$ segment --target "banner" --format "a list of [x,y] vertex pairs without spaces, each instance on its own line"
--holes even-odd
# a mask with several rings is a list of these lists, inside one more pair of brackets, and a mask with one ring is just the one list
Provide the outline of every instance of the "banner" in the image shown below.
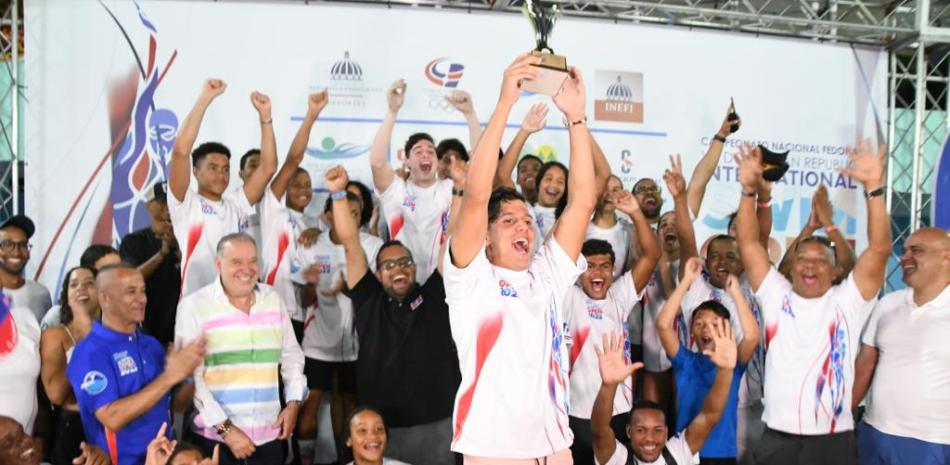
[[[27,158],[27,212],[37,223],[31,272],[53,290],[89,243],[116,242],[127,233],[149,225],[143,199],[152,184],[163,179],[175,136],[207,77],[224,78],[229,88],[209,108],[197,141],[221,141],[232,149],[232,189],[241,184],[236,175],[239,155],[259,144],[259,125],[248,95],[256,89],[271,95],[280,159],[285,153],[305,111],[307,93],[329,88],[331,102],[315,126],[304,162],[318,191],[324,186],[323,172],[334,164],[345,164],[354,178],[370,184],[369,145],[386,110],[385,89],[399,77],[408,81],[407,97],[394,132],[390,157],[398,165],[404,140],[412,133],[425,130],[437,139],[455,137],[468,143],[464,119],[443,98],[456,88],[471,92],[480,121],[487,121],[496,101],[503,70],[518,54],[534,47],[533,30],[522,16],[429,9],[235,2],[117,1],[86,2],[39,0],[27,2]],[[860,185],[834,171],[848,162],[844,147],[861,137],[876,137],[876,119],[886,111],[886,54],[881,50],[767,37],[563,18],[552,35],[551,46],[583,71],[587,86],[589,126],[627,190],[641,177],[659,178],[668,166],[667,154],[682,153],[687,178],[724,117],[731,96],[744,123],[728,144],[696,222],[699,239],[725,230],[725,217],[735,209],[740,195],[733,158],[741,141],[761,142],[776,150],[790,150],[791,170],[774,190],[773,235],[779,248],[796,235],[809,217],[811,195],[818,183],[829,186],[839,227],[863,248],[865,212]],[[531,137],[524,151],[568,163],[569,146],[561,115],[546,96],[525,95],[514,109],[503,144],[511,140],[531,104],[546,100],[551,108],[547,129]],[[673,206],[666,191],[664,210]]]

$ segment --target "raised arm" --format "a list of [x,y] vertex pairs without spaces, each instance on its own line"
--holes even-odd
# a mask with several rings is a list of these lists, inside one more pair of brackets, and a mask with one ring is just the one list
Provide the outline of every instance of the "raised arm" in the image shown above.
[[554,99],[555,103],[564,114],[567,120],[571,151],[568,181],[568,195],[567,204],[552,232],[554,239],[573,261],[579,256],[591,215],[596,205],[598,193],[595,181],[592,153],[592,144],[586,124],[586,110],[585,87],[582,75],[579,69],[571,67],[571,76],[565,80],[561,91]]
[[487,208],[498,163],[497,153],[509,114],[520,93],[519,82],[524,79],[532,79],[537,77],[537,68],[530,65],[539,63],[541,58],[523,53],[505,71],[498,103],[472,155],[466,179],[466,186],[458,215],[459,219],[456,234],[451,238],[450,251],[452,262],[456,267],[467,267],[484,245],[488,222]]
[[205,352],[205,341],[202,337],[182,347],[172,349],[167,358],[164,372],[141,390],[129,396],[124,397],[98,408],[95,412],[96,418],[107,428],[113,431],[118,431],[143,415],[165,396],[175,385],[191,375],[204,358]]
[[[462,201],[462,197],[465,190],[468,167],[468,163],[457,158],[453,158],[450,162],[449,172],[450,176],[453,181],[453,194],[449,212],[448,223],[446,229],[446,237],[450,237],[454,235],[458,227]],[[439,247],[438,258],[436,268],[440,274],[443,274],[444,255],[447,248],[448,241],[444,241]]]
[[788,245],[784,254],[778,266],[778,271],[786,276],[790,273],[794,258],[794,251],[796,250],[797,244],[806,238],[811,237],[816,230],[820,228],[820,224],[817,215],[815,198],[812,199],[812,209],[810,213],[808,222],[804,226],[797,237]]
[[854,269],[855,260],[854,252],[850,244],[841,232],[835,225],[833,217],[833,208],[829,198],[828,192],[823,184],[816,191],[812,204],[817,224],[824,229],[829,239],[834,243],[835,256],[835,265],[839,272],[839,276],[844,277]]
[[621,190],[614,195],[613,202],[617,210],[626,214],[633,220],[635,231],[631,236],[630,250],[639,244],[642,249],[640,256],[631,270],[631,278],[638,293],[646,287],[655,269],[661,255],[661,250],[656,236],[639,207],[639,203],[630,191]]
[[595,457],[598,463],[604,464],[613,456],[617,444],[611,424],[615,396],[618,385],[628,377],[633,376],[637,370],[643,367],[643,363],[628,364],[624,355],[624,341],[612,331],[609,336],[605,333],[602,337],[602,346],[596,348],[602,382],[591,413],[592,442]]
[[535,103],[530,109],[523,119],[521,127],[508,147],[498,165],[495,176],[494,187],[507,187],[514,188],[515,184],[512,178],[512,174],[515,170],[518,162],[520,154],[529,136],[543,129],[546,125],[548,110],[547,104],[542,103]]
[[320,113],[326,106],[328,102],[328,92],[325,90],[319,93],[311,93],[308,98],[308,110],[292,142],[285,160],[281,168],[270,184],[270,188],[275,197],[279,199],[284,196],[287,188],[300,164],[303,160],[313,126]]
[[469,146],[470,150],[474,150],[474,148],[477,144],[482,132],[481,125],[476,115],[471,97],[469,93],[461,90],[455,90],[445,98],[450,104],[463,114],[469,131]]
[[891,252],[891,234],[889,220],[885,204],[884,185],[886,146],[882,145],[877,151],[872,146],[868,140],[859,143],[850,156],[851,164],[850,168],[839,170],[844,174],[860,181],[864,186],[867,199],[868,220],[867,225],[868,246],[858,259],[854,267],[854,280],[863,298],[868,301],[876,296],[884,281],[887,260]]
[[716,319],[713,324],[713,337],[715,345],[713,350],[704,350],[704,352],[717,367],[717,371],[713,384],[706,397],[701,411],[687,427],[685,437],[691,452],[696,453],[701,449],[713,427],[718,423],[726,406],[737,360],[737,349],[731,324],[721,319]]
[[700,274],[702,266],[698,258],[692,257],[680,268],[686,270],[676,288],[670,294],[656,318],[656,326],[660,341],[668,357],[672,359],[677,355],[681,342],[688,345],[688,341],[679,341],[677,333],[674,328],[675,317],[680,314],[682,300],[692,284]]
[[352,216],[347,199],[347,192],[346,188],[349,181],[348,174],[343,166],[339,165],[326,172],[327,186],[331,193],[332,205],[333,227],[338,240],[343,245],[345,253],[347,270],[346,277],[346,287],[352,290],[365,275],[369,269],[366,256],[359,239],[359,219]]
[[267,186],[277,169],[276,147],[271,108],[271,101],[267,95],[254,91],[250,97],[251,101],[258,114],[261,131],[260,156],[260,166],[250,175],[242,188],[249,202],[252,206],[260,201]]
[[172,158],[169,171],[169,189],[171,193],[179,202],[183,201],[190,182],[192,164],[191,159],[191,153],[198,135],[203,118],[208,107],[215,98],[223,93],[227,87],[224,81],[217,79],[209,79],[204,82],[201,92],[192,109],[186,117],[182,124],[172,149]]
[[610,178],[612,174],[611,168],[602,149],[591,134],[588,127],[588,137],[591,143],[592,158],[593,164],[596,194],[596,198],[600,198],[606,190]]
[[405,100],[406,84],[403,79],[399,79],[391,85],[386,94],[388,105],[388,110],[376,134],[371,147],[370,156],[370,163],[374,184],[378,192],[385,192],[393,181],[394,171],[389,160],[388,155],[390,149],[391,139],[398,112]]
[[749,302],[747,301],[740,285],[740,281],[736,276],[730,275],[727,279],[726,286],[727,292],[736,304],[740,324],[743,334],[743,338],[738,344],[737,352],[738,356],[738,363],[745,364],[751,360],[760,342],[760,330],[751,309]]
[[[713,175],[719,163],[724,146],[724,142],[718,139],[714,138],[710,141],[708,150],[695,168],[691,176],[687,190],[687,199],[690,212],[694,215],[698,216],[708,183]],[[731,103],[722,122],[716,134],[716,135],[724,140],[731,134],[731,124],[740,124],[742,120],[730,120],[729,115],[733,110]]]
[[[686,185],[682,172],[681,155],[670,155],[671,168],[664,172],[663,178],[674,201],[674,222],[680,249],[680,262],[685,263],[690,257],[698,257],[697,245],[687,202],[688,197]],[[681,278],[685,271],[684,267],[680,267],[679,274]]]
[[757,147],[745,146],[740,149],[740,153],[736,158],[738,165],[740,182],[742,187],[738,212],[736,220],[737,230],[737,241],[742,261],[748,279],[754,290],[757,290],[768,273],[771,266],[767,252],[759,241],[759,228],[755,217],[756,197],[763,170],[761,162],[761,152]]
[[773,183],[765,180],[761,178],[759,187],[757,192],[756,218],[759,228],[759,242],[768,252],[769,242],[772,226],[771,192]]

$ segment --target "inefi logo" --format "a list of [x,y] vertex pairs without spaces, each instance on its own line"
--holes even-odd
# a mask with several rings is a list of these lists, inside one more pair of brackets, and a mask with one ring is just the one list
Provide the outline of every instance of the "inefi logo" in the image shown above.
[[597,71],[596,76],[597,89],[601,99],[595,99],[595,120],[634,123],[643,123],[643,73],[615,71]]
[[332,137],[325,137],[321,142],[320,148],[307,148],[305,153],[309,156],[321,159],[337,160],[357,158],[369,152],[370,147],[365,145],[358,145],[350,143],[342,143],[338,145]]
[[461,63],[453,62],[451,58],[446,57],[442,57],[430,61],[425,67],[424,73],[426,78],[431,82],[440,87],[455,89],[458,85],[463,75],[465,66]]
[[503,297],[519,298],[517,291],[505,280],[503,279],[499,281],[500,294]]

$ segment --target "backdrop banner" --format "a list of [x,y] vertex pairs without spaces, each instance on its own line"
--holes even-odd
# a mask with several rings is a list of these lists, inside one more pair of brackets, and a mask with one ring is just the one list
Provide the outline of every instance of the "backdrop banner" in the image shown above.
[[[27,212],[37,224],[30,274],[54,290],[89,243],[117,243],[125,234],[149,224],[143,200],[151,185],[164,179],[174,139],[206,77],[224,78],[229,88],[208,110],[198,141],[221,141],[232,149],[232,189],[241,184],[236,175],[239,156],[259,144],[259,126],[248,95],[255,89],[271,95],[279,155],[282,160],[305,111],[307,93],[329,88],[331,102],[315,126],[303,166],[311,172],[316,190],[322,193],[324,171],[343,163],[355,179],[371,183],[368,153],[373,136],[386,110],[385,90],[398,77],[408,81],[407,96],[392,138],[391,157],[398,164],[408,134],[425,130],[437,139],[455,137],[469,143],[463,118],[443,98],[456,88],[471,92],[480,121],[487,121],[496,101],[503,70],[518,54],[534,47],[533,31],[521,15],[470,13],[432,9],[313,5],[259,2],[94,1],[38,0],[27,2],[26,110]],[[883,50],[767,37],[563,18],[552,35],[551,46],[582,71],[587,83],[589,126],[627,190],[641,177],[660,178],[671,153],[682,153],[687,179],[719,126],[732,96],[744,125],[728,142],[696,223],[699,240],[725,230],[725,218],[739,202],[735,155],[742,142],[762,143],[777,151],[790,150],[790,170],[774,190],[772,236],[782,248],[808,220],[812,193],[820,183],[829,187],[839,227],[863,249],[865,210],[860,184],[835,171],[847,163],[846,146],[863,137],[877,138],[879,118],[885,114],[887,58]],[[524,152],[568,163],[569,146],[561,115],[547,96],[525,95],[514,109],[503,144],[512,138],[531,104],[546,100],[551,108],[547,129],[530,137]],[[665,210],[673,206],[664,185]],[[322,203],[323,195],[316,195],[311,210]]]

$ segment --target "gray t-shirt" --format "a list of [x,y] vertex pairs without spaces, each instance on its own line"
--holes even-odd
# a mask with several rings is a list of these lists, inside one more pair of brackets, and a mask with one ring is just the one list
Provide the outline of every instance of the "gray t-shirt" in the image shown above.
[[29,308],[36,318],[37,324],[41,321],[52,305],[50,294],[48,290],[41,284],[31,280],[26,280],[23,286],[17,289],[4,288],[3,292],[10,297],[16,306]]

